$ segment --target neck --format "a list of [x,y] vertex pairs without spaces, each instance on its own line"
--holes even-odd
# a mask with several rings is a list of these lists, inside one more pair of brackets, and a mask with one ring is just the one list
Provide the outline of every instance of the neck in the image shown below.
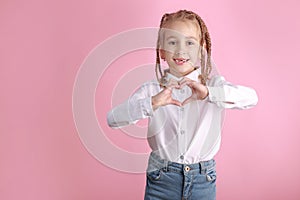
[[189,74],[194,71],[198,69],[196,66],[193,70],[189,71],[188,72],[183,74],[184,73],[179,73],[175,71],[173,71],[170,69],[164,71],[167,72],[178,78],[180,78]]

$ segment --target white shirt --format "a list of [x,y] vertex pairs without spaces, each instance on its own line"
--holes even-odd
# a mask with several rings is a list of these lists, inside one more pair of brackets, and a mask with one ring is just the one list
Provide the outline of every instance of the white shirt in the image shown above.
[[[109,126],[115,128],[121,127],[136,123],[139,119],[149,118],[148,127],[148,144],[154,152],[162,158],[174,162],[188,164],[195,163],[212,159],[219,150],[221,139],[221,130],[225,108],[238,109],[245,109],[250,108],[256,105],[258,100],[256,92],[252,89],[247,87],[237,85],[233,85],[225,80],[223,76],[213,76],[207,83],[209,94],[207,99],[194,101],[181,107],[174,105],[169,105],[160,107],[154,111],[152,107],[151,97],[159,93],[162,89],[157,81],[149,81],[142,85],[128,100],[114,108],[107,114],[107,121]],[[172,94],[173,98],[182,102],[192,94],[191,90],[187,85],[180,89],[173,89]],[[188,78],[198,82],[198,75],[202,72],[198,69],[185,76]],[[167,74],[167,79],[171,78],[178,81],[181,80],[171,74]]]

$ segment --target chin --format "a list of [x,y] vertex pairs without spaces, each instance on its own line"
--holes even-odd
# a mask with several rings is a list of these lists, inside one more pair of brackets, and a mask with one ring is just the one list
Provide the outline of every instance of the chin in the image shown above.
[[175,65],[177,66],[170,67],[171,71],[172,71],[177,74],[181,76],[183,76],[187,75],[193,71],[194,71],[194,68],[190,67],[191,66],[185,67],[187,66],[183,67],[185,66],[179,66]]
[[194,68],[191,69],[182,71],[179,71],[179,73],[183,76],[187,75],[193,71],[194,71]]

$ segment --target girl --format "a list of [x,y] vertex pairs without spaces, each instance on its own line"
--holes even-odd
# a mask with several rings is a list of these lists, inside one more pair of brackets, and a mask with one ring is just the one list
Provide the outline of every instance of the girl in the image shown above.
[[[157,44],[156,74],[157,81],[146,82],[125,102],[111,110],[106,117],[110,127],[120,127],[135,123],[142,118],[149,118],[148,131],[148,142],[152,150],[148,162],[145,200],[180,200],[185,199],[194,200],[210,200],[216,198],[216,173],[214,157],[219,149],[221,138],[220,136],[224,110],[226,108],[246,109],[255,106],[258,100],[256,93],[253,89],[247,87],[235,85],[225,81],[224,77],[216,74],[211,57],[211,40],[206,25],[198,15],[191,11],[182,10],[164,15],[161,20]],[[163,73],[160,63],[161,59],[167,63],[168,67]]]

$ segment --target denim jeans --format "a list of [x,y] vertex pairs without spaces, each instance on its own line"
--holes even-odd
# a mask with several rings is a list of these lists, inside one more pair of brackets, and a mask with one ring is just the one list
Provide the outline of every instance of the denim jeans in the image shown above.
[[199,163],[191,164],[183,164],[167,161],[162,159],[158,156],[152,152],[149,158],[148,167],[146,174],[147,174],[145,195],[144,200],[216,200],[216,177],[215,160],[204,161]]

